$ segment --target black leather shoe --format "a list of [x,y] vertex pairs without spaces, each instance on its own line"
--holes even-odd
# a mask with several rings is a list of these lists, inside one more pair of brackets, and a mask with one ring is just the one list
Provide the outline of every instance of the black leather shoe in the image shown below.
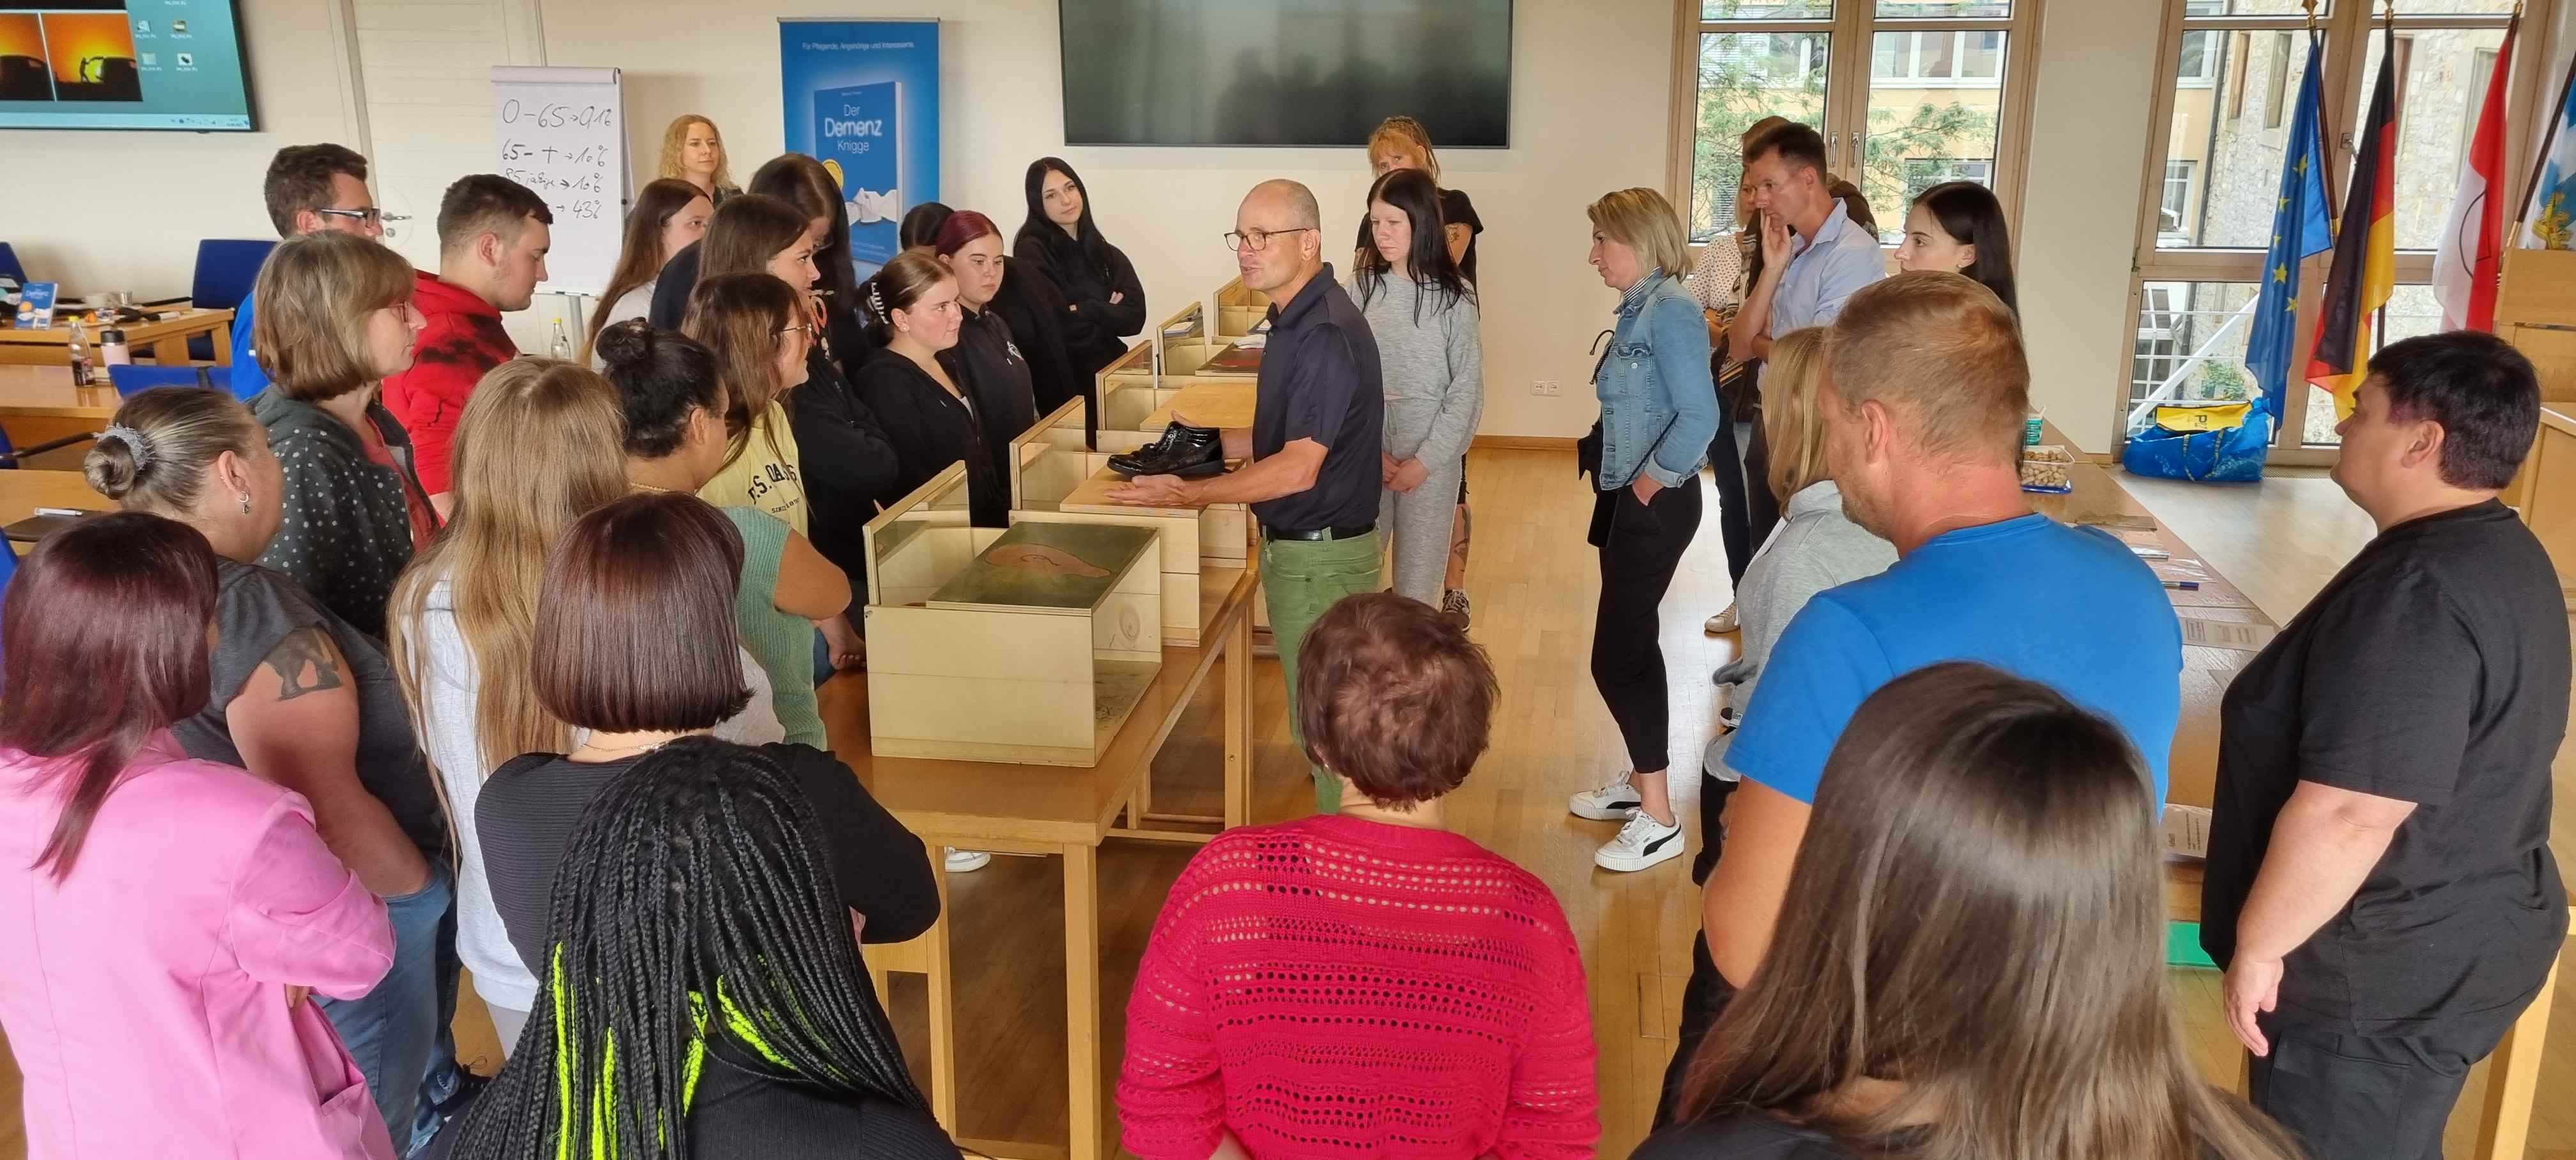
[[1174,421],[1156,441],[1134,452],[1110,457],[1110,470],[1130,478],[1142,475],[1169,475],[1192,477],[1219,474],[1224,471],[1221,431],[1217,428],[1193,426]]

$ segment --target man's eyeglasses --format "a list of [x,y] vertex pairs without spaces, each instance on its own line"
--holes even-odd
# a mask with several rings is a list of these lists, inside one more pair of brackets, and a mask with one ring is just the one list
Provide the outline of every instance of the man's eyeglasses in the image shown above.
[[1298,227],[1290,229],[1273,231],[1255,229],[1250,231],[1229,231],[1222,236],[1229,251],[1248,250],[1258,252],[1266,249],[1272,239],[1308,232],[1320,232],[1319,227]]
[[393,230],[394,224],[410,220],[409,215],[391,214],[374,207],[360,209],[321,208],[314,211],[318,214],[355,220],[367,225],[381,228],[390,234]]

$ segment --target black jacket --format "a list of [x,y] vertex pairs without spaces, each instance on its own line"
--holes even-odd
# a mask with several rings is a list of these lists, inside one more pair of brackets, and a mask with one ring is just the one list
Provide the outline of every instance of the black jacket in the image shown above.
[[902,496],[896,487],[897,457],[878,416],[817,346],[808,353],[809,380],[786,394],[790,426],[797,445],[809,513],[807,536],[818,552],[845,572],[853,585],[854,604],[864,605],[869,566],[862,529],[882,505]]
[[993,463],[995,475],[1007,488],[1009,445],[1036,422],[1029,366],[1004,320],[987,307],[986,311],[965,311],[957,344],[937,357],[956,383],[973,399],[985,448]]
[[1004,479],[996,474],[997,459],[988,450],[975,412],[909,359],[890,349],[881,349],[868,361],[855,385],[860,396],[882,417],[898,463],[894,489],[898,496],[912,491],[952,464],[965,463],[971,522],[981,527],[1007,527],[1009,503]]
[[[1024,229],[1014,241],[1013,256],[1044,269],[1069,303],[1063,317],[1066,343],[1073,370],[1088,378],[1127,352],[1126,337],[1139,333],[1146,325],[1147,306],[1144,292],[1132,263],[1118,248],[1101,240],[1096,261],[1086,255],[1081,245],[1051,225],[1038,229]],[[1113,305],[1108,299],[1116,292],[1122,299]]]
[[1068,304],[1062,291],[1040,265],[1026,260],[1005,258],[1003,281],[987,309],[1004,320],[1027,365],[1036,411],[1040,415],[1049,414],[1074,397],[1090,400],[1096,413],[1095,375],[1076,373],[1067,349],[1063,320]]

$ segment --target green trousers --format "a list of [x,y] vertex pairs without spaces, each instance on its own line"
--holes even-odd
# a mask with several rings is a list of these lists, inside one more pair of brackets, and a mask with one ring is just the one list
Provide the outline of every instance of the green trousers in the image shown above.
[[[1378,591],[1381,586],[1381,532],[1375,531],[1356,538],[1327,541],[1263,540],[1260,556],[1261,582],[1287,688],[1288,713],[1292,734],[1303,747],[1302,726],[1298,708],[1299,649],[1310,626],[1345,595]],[[1341,792],[1338,776],[1310,763],[1310,774],[1315,782],[1318,813],[1337,811]]]

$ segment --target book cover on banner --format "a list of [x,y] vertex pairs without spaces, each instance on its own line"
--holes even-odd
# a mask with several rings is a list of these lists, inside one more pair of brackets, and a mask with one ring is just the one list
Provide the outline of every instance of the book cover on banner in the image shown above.
[[786,148],[818,158],[840,184],[850,228],[848,240],[854,275],[864,279],[899,252],[899,222],[908,209],[939,198],[939,22],[931,21],[780,19],[781,78]]
[[839,182],[848,217],[853,257],[861,263],[883,264],[900,251],[899,222],[903,212],[900,163],[903,85],[900,81],[883,81],[817,92],[815,100],[816,149],[814,153]]

